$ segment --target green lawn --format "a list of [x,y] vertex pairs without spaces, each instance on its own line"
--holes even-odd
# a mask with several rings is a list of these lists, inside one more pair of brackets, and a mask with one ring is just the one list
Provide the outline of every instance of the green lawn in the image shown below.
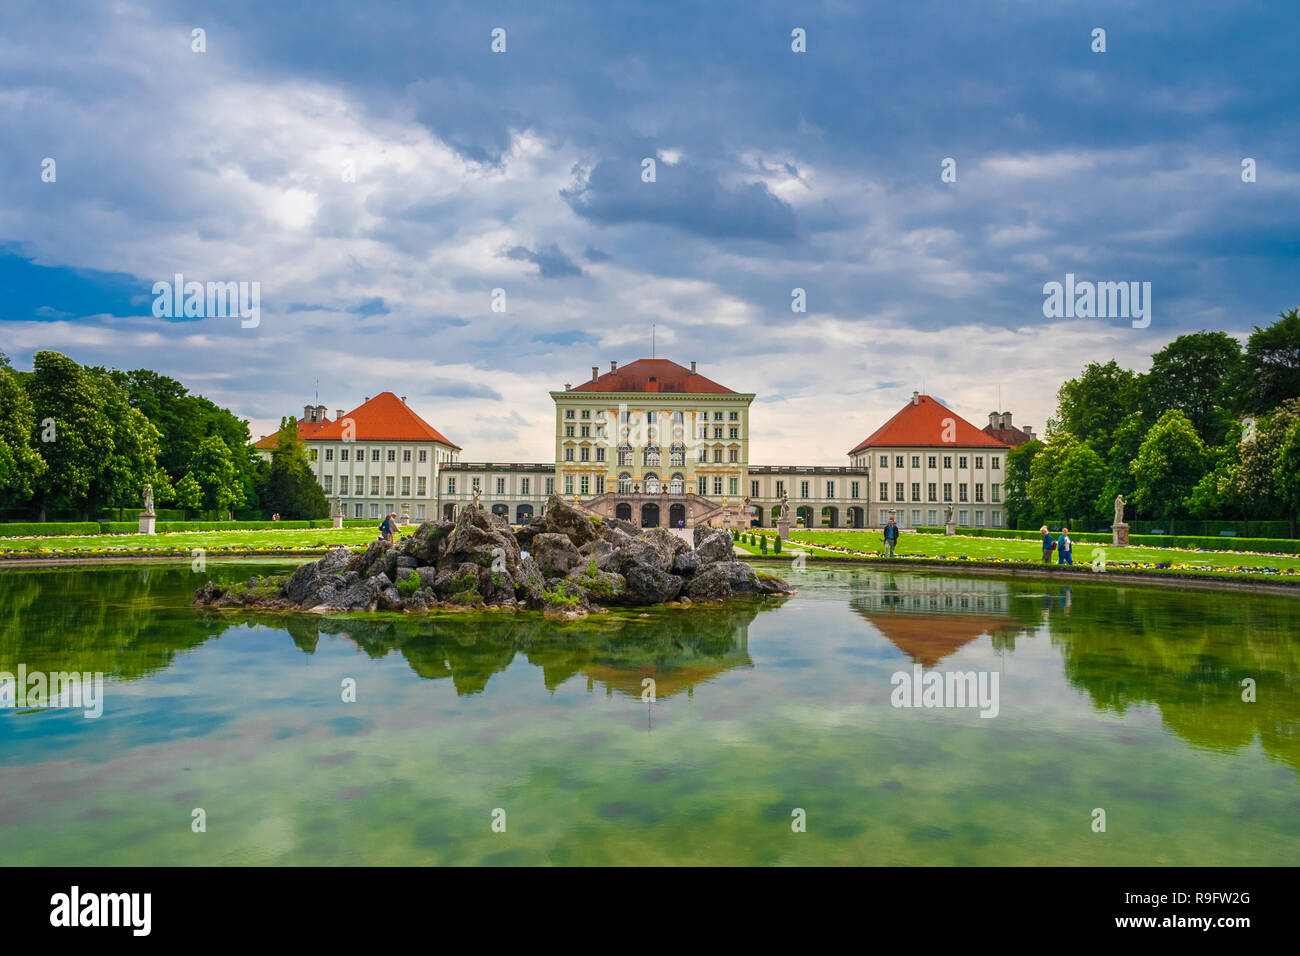
[[[1162,562],[1179,571],[1230,569],[1270,569],[1300,574],[1300,556],[1282,556],[1243,552],[1210,552],[1171,548],[1131,547],[1118,548],[1076,542],[1073,553],[1076,566],[1092,563],[1095,548],[1103,547],[1107,565],[1132,565],[1139,570]],[[1026,561],[1041,563],[1040,539],[1021,540],[957,535],[951,536],[903,532],[896,548],[896,556],[902,558],[965,558],[980,561]],[[843,554],[845,550],[883,555],[883,537],[880,531],[811,531],[791,531],[791,540],[784,543],[783,555],[797,547],[813,555]],[[757,547],[738,544],[738,548],[748,553],[760,553]],[[772,553],[771,542],[774,532],[768,530],[769,540],[768,555]]]
[[377,528],[363,527],[336,529],[238,530],[228,531],[162,533],[150,536],[133,534],[30,538],[0,538],[0,556],[14,552],[40,553],[55,556],[90,556],[177,551],[189,552],[200,548],[210,552],[257,550],[280,551],[302,551],[322,549],[338,545],[362,546],[378,538]]

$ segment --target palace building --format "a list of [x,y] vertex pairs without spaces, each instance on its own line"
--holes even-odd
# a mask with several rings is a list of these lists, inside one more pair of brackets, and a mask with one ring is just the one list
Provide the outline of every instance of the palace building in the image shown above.
[[[621,367],[613,361],[605,373],[593,365],[589,380],[548,393],[554,405],[554,461],[533,463],[462,462],[459,448],[407,407],[406,400],[387,391],[331,422],[313,422],[303,441],[327,499],[340,501],[347,516],[380,518],[392,510],[418,521],[438,515],[450,518],[473,501],[516,524],[540,514],[554,492],[573,498],[597,513],[649,526],[689,527],[698,523],[772,527],[787,497],[793,525],[838,528],[879,527],[893,517],[902,528],[942,524],[951,505],[955,524],[998,527],[1003,525],[1002,474],[1009,443],[975,427],[934,399],[917,393],[901,411],[850,451],[844,466],[750,464],[751,393],[737,392],[697,371],[665,359],[641,359]],[[312,408],[323,419],[323,407]]]

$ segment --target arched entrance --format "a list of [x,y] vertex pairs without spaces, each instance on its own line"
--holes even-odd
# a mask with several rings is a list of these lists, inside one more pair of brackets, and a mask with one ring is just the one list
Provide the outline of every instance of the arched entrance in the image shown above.
[[686,515],[686,511],[685,506],[679,503],[670,505],[669,514],[669,526],[673,528],[684,526]]
[[860,529],[864,527],[865,521],[864,509],[854,505],[847,510],[847,522],[849,527]]
[[781,509],[780,505],[775,505],[770,510],[771,520],[772,526],[775,526],[780,517]]
[[533,516],[533,506],[530,504],[519,504],[516,510],[516,523],[521,525],[529,523]]
[[504,519],[508,520],[509,510],[508,505],[502,503],[498,503],[493,505],[491,510],[493,514]]
[[455,505],[450,503],[443,506],[443,518],[446,520],[454,520],[455,516]]
[[651,494],[658,494],[660,491],[660,484],[658,476],[651,471],[644,476],[644,485],[646,493]]
[[652,503],[645,503],[641,509],[641,526],[645,528],[655,527],[659,526],[660,520],[658,504]]
[[632,506],[625,502],[616,504],[615,513],[615,517],[620,520],[628,521],[632,521]]
[[825,506],[821,511],[821,525],[832,528],[838,527],[838,508],[833,506]]
[[796,512],[796,516],[804,528],[812,528],[812,509],[807,506],[799,506]]

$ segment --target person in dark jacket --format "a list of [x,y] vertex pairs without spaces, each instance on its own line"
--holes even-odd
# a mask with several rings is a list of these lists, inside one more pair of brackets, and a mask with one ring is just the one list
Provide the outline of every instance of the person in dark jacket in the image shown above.
[[884,529],[884,540],[886,553],[886,557],[894,557],[895,548],[899,534],[899,530],[893,518],[890,518],[888,523]]
[[385,518],[380,526],[381,538],[388,541],[394,540],[394,536],[397,528],[396,517],[396,512],[391,512]]
[[1051,534],[1046,524],[1040,528],[1042,535],[1042,559],[1043,563],[1050,563],[1052,552],[1054,548]]
[[1059,552],[1058,563],[1063,564],[1072,565],[1072,543],[1069,537],[1069,531],[1068,527],[1063,527],[1057,543]]

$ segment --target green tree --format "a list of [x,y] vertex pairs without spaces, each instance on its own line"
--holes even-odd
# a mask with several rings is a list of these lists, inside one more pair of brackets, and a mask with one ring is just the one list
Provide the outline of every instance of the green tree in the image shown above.
[[1242,350],[1237,340],[1220,331],[1203,331],[1181,336],[1152,356],[1151,372],[1141,378],[1142,406],[1153,421],[1171,408],[1182,411],[1207,445],[1220,445],[1233,418],[1228,409],[1235,406],[1235,391],[1242,369]]
[[203,507],[203,489],[192,473],[187,472],[175,485],[174,499],[177,506],[184,511],[197,511]]
[[1241,410],[1258,414],[1266,413],[1286,401],[1300,397],[1300,308],[1294,308],[1289,312],[1281,313],[1279,321],[1265,329],[1256,326],[1247,343],[1238,392]]
[[227,510],[243,506],[243,490],[230,450],[226,444],[219,436],[213,435],[202,440],[191,462],[189,471],[202,489],[202,507],[217,512],[220,521],[220,515]]
[[1116,496],[1121,494],[1130,502],[1135,490],[1135,484],[1130,468],[1150,427],[1151,421],[1140,412],[1134,412],[1124,418],[1114,432],[1110,449],[1106,457],[1106,481],[1095,505],[1098,514],[1102,516],[1113,514],[1113,503]]
[[1284,513],[1285,506],[1276,483],[1275,472],[1283,440],[1293,423],[1300,419],[1300,397],[1282,403],[1270,414],[1258,417],[1252,434],[1245,435],[1239,447],[1240,464],[1238,492],[1243,507],[1252,517],[1269,518]]
[[1139,386],[1138,376],[1132,371],[1121,368],[1112,360],[1105,364],[1089,363],[1078,379],[1067,380],[1058,391],[1058,411],[1052,432],[1065,432],[1087,444],[1104,457],[1109,453],[1113,434],[1121,421],[1128,415],[1138,410]]
[[1290,535],[1295,537],[1297,512],[1300,511],[1300,419],[1291,422],[1282,437],[1279,446],[1273,474],[1277,495],[1286,510]]
[[1181,411],[1171,410],[1164,413],[1148,433],[1130,467],[1135,480],[1135,505],[1139,512],[1157,515],[1170,521],[1172,532],[1174,519],[1186,506],[1189,498],[1206,471],[1206,449],[1191,423]]
[[93,513],[106,506],[116,506],[120,513],[124,507],[142,502],[145,482],[151,483],[156,500],[163,502],[170,500],[173,494],[169,476],[157,463],[161,434],[141,411],[130,405],[128,395],[105,369],[85,369],[100,408],[105,412],[108,422],[108,438],[105,454],[87,492],[86,508],[88,513]]
[[277,446],[273,452],[264,500],[264,507],[289,519],[314,519],[327,517],[329,509],[324,494],[313,473],[304,448],[298,435],[296,418],[290,417],[283,422],[277,436]]
[[1016,528],[1021,521],[1027,521],[1039,515],[1030,498],[1029,491],[1032,462],[1044,446],[1040,440],[1034,439],[1013,449],[1007,454],[1004,476],[1003,497],[1008,527]]
[[1105,465],[1100,455],[1086,444],[1074,444],[1061,460],[1055,476],[1052,497],[1062,518],[1088,520],[1096,517],[1098,498],[1106,481]]
[[99,391],[91,375],[74,361],[57,352],[42,350],[33,355],[33,373],[26,380],[27,391],[35,411],[36,425],[33,443],[47,466],[37,479],[34,498],[41,521],[46,519],[47,510],[76,511],[88,517],[89,495],[103,464],[112,455],[111,424],[101,404]]
[[27,391],[9,366],[8,358],[0,352],[0,506],[7,507],[28,501],[36,490],[37,481],[44,473],[46,465],[33,443],[36,424],[35,410]]
[[1034,456],[1030,464],[1030,479],[1028,485],[1028,496],[1036,514],[1046,518],[1068,518],[1056,497],[1058,475],[1067,456],[1079,444],[1072,434],[1057,431],[1051,438]]

